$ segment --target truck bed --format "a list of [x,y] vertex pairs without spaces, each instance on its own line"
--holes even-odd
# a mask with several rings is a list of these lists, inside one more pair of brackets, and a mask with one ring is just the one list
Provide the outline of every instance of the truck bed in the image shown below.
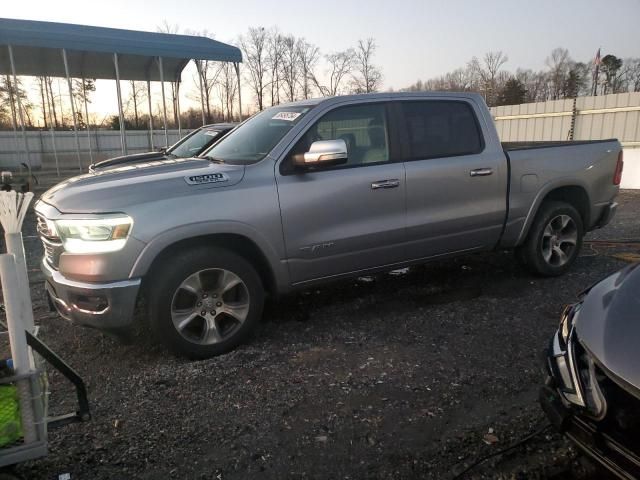
[[571,146],[602,143],[616,141],[616,139],[601,139],[599,140],[585,140],[553,141],[534,141],[512,142],[501,142],[502,146],[505,151],[510,151],[532,149],[565,146]]

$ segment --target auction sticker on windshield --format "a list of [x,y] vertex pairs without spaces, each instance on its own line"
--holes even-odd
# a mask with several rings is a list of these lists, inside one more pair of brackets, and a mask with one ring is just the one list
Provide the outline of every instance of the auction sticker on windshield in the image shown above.
[[274,120],[278,120],[293,121],[298,118],[301,114],[302,113],[294,112],[279,112],[271,118]]

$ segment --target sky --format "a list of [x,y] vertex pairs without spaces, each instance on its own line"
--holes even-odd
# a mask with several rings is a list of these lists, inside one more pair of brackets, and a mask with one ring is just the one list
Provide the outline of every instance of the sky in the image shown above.
[[[503,68],[514,71],[518,68],[542,69],[551,50],[559,46],[567,48],[575,60],[590,61],[601,46],[603,54],[612,53],[619,57],[640,57],[640,0],[535,0],[366,0],[314,0],[237,0],[232,2],[215,0],[81,0],[25,0],[21,2],[3,2],[1,17],[63,22],[152,31],[165,21],[178,25],[181,31],[207,31],[223,42],[234,41],[251,26],[278,27],[280,31],[302,37],[319,46],[322,53],[342,50],[356,45],[358,40],[373,37],[378,45],[375,61],[383,71],[385,88],[403,88],[418,80],[436,76],[465,65],[472,56],[481,57],[486,51],[501,50],[510,58]],[[114,107],[115,90],[100,85],[95,109]],[[190,82],[193,74],[187,70],[183,76],[183,82]],[[243,103],[250,103],[249,91],[243,90]]]

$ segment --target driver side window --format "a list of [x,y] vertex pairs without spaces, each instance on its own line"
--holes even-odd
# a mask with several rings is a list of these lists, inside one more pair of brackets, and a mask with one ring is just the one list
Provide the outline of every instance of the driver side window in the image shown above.
[[292,150],[287,163],[292,164],[291,160],[294,155],[302,155],[310,149],[312,143],[316,141],[342,139],[347,144],[348,161],[344,164],[330,168],[341,168],[354,166],[389,162],[389,140],[385,104],[379,103],[375,104],[357,105],[338,108],[327,113],[311,127],[297,143]]

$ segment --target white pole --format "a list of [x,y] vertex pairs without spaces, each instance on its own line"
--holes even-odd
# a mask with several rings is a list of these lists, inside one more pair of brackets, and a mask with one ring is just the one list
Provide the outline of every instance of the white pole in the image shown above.
[[[30,373],[30,363],[28,347],[26,342],[25,327],[25,313],[20,298],[20,288],[17,274],[15,257],[9,253],[0,255],[0,280],[5,306],[7,323],[12,357],[15,373],[19,375]],[[31,387],[29,379],[16,382],[19,399],[23,433],[25,443],[31,443],[37,440],[33,408]]]
[[120,128],[121,144],[122,154],[127,156],[127,150],[126,133],[124,122],[125,122],[124,117],[122,105],[122,101],[119,70],[118,54],[114,52],[114,61],[116,81],[119,117]]
[[151,89],[150,82],[151,81],[147,80],[147,87],[148,107],[149,121],[150,143],[150,148],[154,151],[154,142],[153,119],[152,110]]
[[163,110],[164,133],[165,139],[165,148],[168,148],[168,140],[167,123],[166,100],[165,94],[164,81],[163,62],[162,57],[158,57],[158,62],[160,78],[161,83]]
[[73,119],[73,124],[75,141],[76,145],[76,151],[78,162],[79,171],[82,172],[82,164],[80,150],[80,146],[78,134],[77,120],[76,115],[75,104],[73,94],[72,83],[69,71],[66,49],[62,49],[62,54],[64,65],[69,94]]
[[91,138],[89,126],[88,106],[85,81],[86,82],[84,75],[82,78],[83,98],[84,102],[85,118],[87,137],[89,152],[91,163],[93,163],[93,159],[91,143]]
[[25,128],[24,116],[22,108],[22,104],[18,90],[18,85],[15,66],[12,45],[7,45],[8,50],[13,79],[13,87],[16,92],[16,96],[18,107],[18,113],[21,125],[22,134],[23,140],[26,156],[30,180],[31,178],[31,164],[30,153],[27,140]]

